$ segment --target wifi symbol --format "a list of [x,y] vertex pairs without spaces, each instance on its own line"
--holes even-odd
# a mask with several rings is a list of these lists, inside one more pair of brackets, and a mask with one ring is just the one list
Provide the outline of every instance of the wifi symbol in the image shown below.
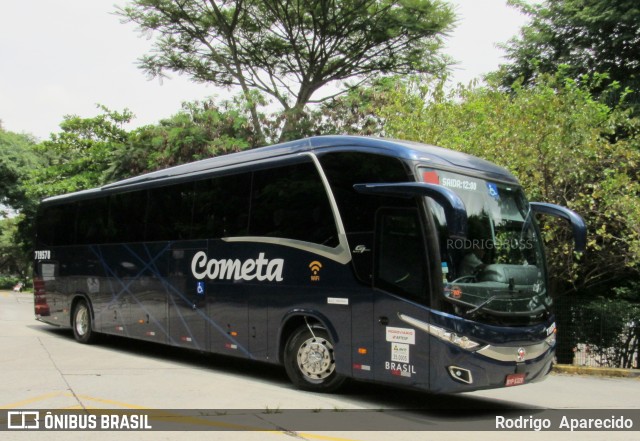
[[318,261],[314,261],[309,264],[309,267],[314,275],[317,275],[321,268],[322,268],[322,264]]

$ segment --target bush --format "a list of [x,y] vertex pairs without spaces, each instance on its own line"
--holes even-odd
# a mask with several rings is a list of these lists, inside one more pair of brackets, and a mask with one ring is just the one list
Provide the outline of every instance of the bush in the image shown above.
[[0,276],[0,289],[13,289],[14,286],[19,282],[20,282],[20,278],[13,276]]

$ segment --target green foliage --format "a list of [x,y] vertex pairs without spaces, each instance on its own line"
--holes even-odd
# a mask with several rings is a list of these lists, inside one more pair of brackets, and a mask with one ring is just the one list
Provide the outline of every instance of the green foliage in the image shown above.
[[634,364],[634,354],[637,353],[640,340],[640,306],[638,302],[633,303],[623,299],[614,299],[598,298],[596,299],[585,299],[584,303],[574,308],[574,321],[581,324],[573,328],[575,340],[588,345],[590,355],[596,356],[604,366],[611,367],[632,368]]
[[[640,9],[636,0],[549,0],[533,5],[521,0],[511,0],[512,4],[531,17],[530,23],[522,29],[520,35],[504,46],[510,63],[502,67],[503,83],[508,87],[520,78],[527,84],[534,83],[540,74],[554,74],[560,71],[569,78],[589,80],[599,73],[606,74],[607,78],[604,82],[591,83],[591,90],[607,99],[610,104],[615,103],[629,89],[632,93],[626,98],[636,110],[640,110]],[[620,86],[612,89],[611,85]]]
[[25,281],[29,273],[31,252],[27,253],[23,248],[19,235],[18,226],[24,217],[21,216],[9,218],[0,219],[0,275],[11,276],[4,279],[4,282],[0,280],[0,288],[5,289],[10,288],[19,281]]
[[[640,154],[637,121],[630,119],[624,111],[611,108],[593,99],[589,92],[572,81],[547,78],[528,88],[516,87],[510,95],[500,91],[498,87],[474,88],[461,87],[447,93],[441,85],[421,82],[399,83],[377,114],[384,120],[384,135],[430,143],[472,154],[504,166],[519,178],[531,199],[556,203],[570,207],[585,217],[588,225],[588,250],[581,260],[576,260],[571,251],[571,239],[568,229],[560,222],[543,221],[553,275],[560,287],[580,289],[609,282],[630,272],[637,275],[640,268]],[[622,123],[628,136],[618,138],[615,131]]]
[[66,116],[60,126],[62,132],[52,134],[49,139],[36,146],[35,152],[47,160],[47,165],[33,171],[26,188],[31,198],[37,200],[49,196],[67,193],[95,187],[104,184],[113,161],[118,159],[116,155],[120,148],[127,140],[128,134],[124,127],[126,123],[130,122],[133,116],[127,109],[122,112],[112,111],[103,106],[99,106],[103,114],[89,118],[83,118],[76,116]]
[[109,179],[114,180],[214,156],[242,150],[256,146],[257,138],[241,99],[216,105],[211,101],[184,103],[182,111],[170,118],[161,121],[157,124],[139,128],[129,133],[127,142],[120,145],[109,172]]
[[12,289],[17,283],[21,281],[22,280],[18,277],[12,276],[0,276],[0,290],[5,290]]
[[398,84],[398,79],[392,77],[377,79],[370,86],[356,88],[333,100],[322,104],[313,115],[314,128],[310,131],[316,134],[354,134],[366,136],[380,136],[384,131],[385,119],[380,116],[379,109],[389,107],[394,96],[394,92]]
[[0,127],[0,217],[2,217],[3,206],[19,209],[25,204],[25,193],[22,184],[32,170],[38,168],[39,164],[38,158],[34,152],[35,141],[31,136],[4,131]]
[[288,0],[235,0],[220,2],[189,0],[178,2],[167,0],[133,0],[129,5],[119,10],[120,15],[156,37],[151,53],[141,59],[141,67],[152,76],[161,76],[170,71],[186,74],[198,81],[209,82],[223,87],[238,86],[250,104],[251,122],[260,143],[264,142],[263,129],[257,108],[259,104],[251,94],[257,91],[274,100],[283,110],[282,139],[300,135],[296,126],[307,104],[312,103],[314,94],[328,84],[348,81],[363,82],[376,75],[405,74],[418,72],[441,73],[449,61],[439,54],[444,36],[451,28],[454,18],[451,7],[438,0],[314,0],[310,1]]

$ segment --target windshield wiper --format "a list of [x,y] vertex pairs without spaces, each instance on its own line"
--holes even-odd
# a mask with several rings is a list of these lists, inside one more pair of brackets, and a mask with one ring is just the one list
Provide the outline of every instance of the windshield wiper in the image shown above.
[[480,310],[497,298],[500,296],[496,295],[493,295],[478,305],[476,307],[465,312],[465,315],[470,316],[474,314],[476,312]]
[[[514,291],[512,285],[507,292],[502,291],[501,293],[493,295],[471,309],[470,309],[465,312],[465,316],[470,316],[483,309],[489,304],[496,300],[521,300],[524,298],[526,299],[529,292],[524,290]],[[546,304],[538,300],[537,304],[543,306],[546,311],[550,313],[550,311]]]

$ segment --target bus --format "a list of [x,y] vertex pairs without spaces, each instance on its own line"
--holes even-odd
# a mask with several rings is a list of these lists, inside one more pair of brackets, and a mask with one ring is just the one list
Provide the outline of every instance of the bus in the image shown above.
[[544,213],[564,218],[571,224],[577,251],[585,246],[585,224],[578,214],[554,204],[528,202],[518,181],[507,170],[476,157],[430,145],[371,137],[319,136],[197,161],[111,183],[98,188],[47,198],[38,207],[35,258],[35,312],[37,320],[73,330],[76,341],[89,343],[102,333],[282,365],[295,387],[313,391],[335,391],[347,378],[444,393],[518,385],[542,380],[552,368],[556,331],[542,240],[534,213]]

